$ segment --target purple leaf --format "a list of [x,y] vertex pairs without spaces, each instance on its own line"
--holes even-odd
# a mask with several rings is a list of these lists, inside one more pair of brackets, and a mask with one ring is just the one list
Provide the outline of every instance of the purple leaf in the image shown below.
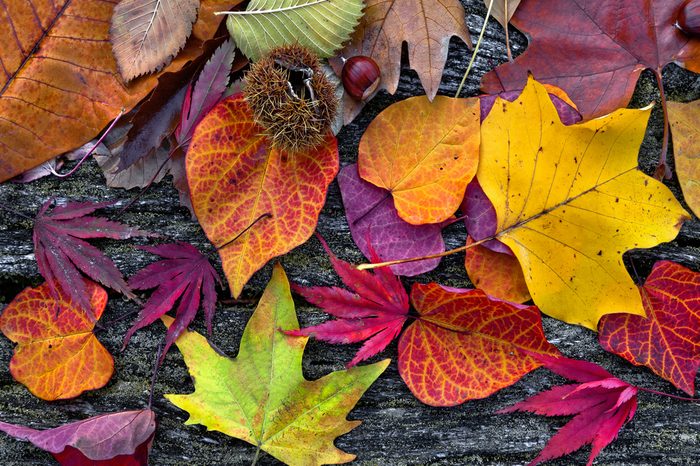
[[137,236],[151,236],[150,234],[123,224],[98,217],[88,216],[95,211],[113,203],[70,202],[62,206],[58,206],[49,211],[53,201],[49,200],[41,206],[35,220],[33,233],[34,249],[39,271],[49,284],[53,294],[58,297],[58,288],[67,293],[76,304],[87,312],[91,309],[87,290],[80,274],[81,271],[90,278],[129,297],[133,296],[121,273],[107,256],[83,239],[100,238],[125,239]]
[[155,413],[149,409],[129,411],[100,415],[52,429],[41,430],[0,422],[0,430],[17,439],[29,441],[39,448],[53,454],[61,464],[83,465],[94,464],[93,461],[103,461],[112,460],[118,457],[120,461],[108,464],[137,465],[146,465],[148,461],[148,453],[155,433],[156,423]]
[[[370,245],[375,250],[380,261],[384,261],[423,256],[444,252],[445,246],[442,237],[440,224],[412,225],[401,219],[398,215],[389,191],[377,187],[359,178],[356,163],[343,168],[338,175],[338,181],[352,238],[364,255],[369,258]],[[434,269],[441,261],[437,258],[392,266],[391,271],[398,275],[414,276]]]
[[141,270],[129,280],[129,285],[134,289],[142,290],[156,288],[140,313],[136,322],[128,331],[124,340],[125,347],[135,331],[150,324],[175,307],[175,303],[179,300],[175,320],[168,330],[164,347],[158,364],[162,362],[169,348],[172,344],[193,320],[201,303],[210,335],[211,333],[216,300],[215,286],[217,282],[221,284],[220,278],[206,257],[190,244],[180,242],[151,247],[142,245],[141,249],[159,256],[164,259],[151,264]]
[[233,40],[229,39],[216,49],[209,60],[205,65],[194,87],[188,86],[182,107],[180,123],[175,132],[177,141],[182,147],[186,146],[191,138],[195,128],[201,120],[223,97],[227,86],[234,59],[235,45]]

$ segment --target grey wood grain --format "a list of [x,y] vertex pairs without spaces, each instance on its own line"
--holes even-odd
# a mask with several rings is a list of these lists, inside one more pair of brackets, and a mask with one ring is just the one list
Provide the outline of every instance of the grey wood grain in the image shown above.
[[[415,400],[399,377],[394,363],[366,394],[350,415],[364,424],[336,441],[340,448],[358,455],[357,465],[519,465],[528,463],[566,420],[523,414],[496,416],[493,412],[564,380],[540,369],[488,399],[472,401],[453,408],[431,408]],[[69,401],[47,403],[35,398],[7,372],[13,344],[0,337],[0,420],[46,428],[106,412],[140,408],[147,404],[153,360],[165,330],[158,323],[138,332],[125,352],[119,353],[121,341],[137,310],[136,305],[112,294],[98,337],[115,356],[116,374],[107,387]],[[641,393],[638,415],[602,453],[595,464],[616,465],[700,464],[700,409],[697,405]],[[193,388],[180,354],[173,348],[162,366],[155,389],[154,409],[159,416],[159,426],[150,461],[154,465],[217,465],[250,464],[254,454],[253,446],[199,426],[184,426],[187,414],[164,400],[163,393],[190,393]],[[48,198],[90,200],[127,199],[135,193],[107,188],[96,164],[91,163],[67,180],[44,179],[29,185],[0,184],[0,201],[32,216],[40,204]],[[178,204],[177,194],[167,179],[153,188],[119,220],[159,233],[169,239],[187,241],[204,250],[212,250],[200,228]],[[25,286],[40,284],[31,241],[31,222],[0,211],[0,308]],[[601,349],[593,332],[544,317],[546,336],[567,355],[599,363],[621,378],[641,386],[678,394],[671,385],[643,368],[634,367]],[[222,289],[217,310],[213,342],[228,354],[235,357],[241,332],[271,272],[268,265],[246,285],[242,302],[231,303]],[[628,252],[625,259],[642,279],[657,259],[670,259],[699,271],[700,267],[700,222],[696,218],[686,223],[676,241],[648,250]],[[342,164],[354,163],[360,136],[375,115],[392,103],[423,91],[414,72],[404,67],[397,95],[380,94],[338,137]],[[340,285],[317,241],[313,239],[281,259],[291,280],[302,284]],[[356,263],[364,260],[350,238],[337,185],[333,182],[317,228],[341,258]],[[308,378],[317,378],[333,370],[342,369],[357,348],[310,342],[305,353],[304,372]],[[477,95],[480,76],[505,59],[502,28],[491,19],[479,55],[462,95]],[[96,241],[128,276],[155,259],[132,246],[155,241],[139,239],[130,242]],[[673,65],[664,70],[665,89],[671,100],[688,101],[700,98],[700,78]],[[0,434],[0,463],[5,464],[51,464],[52,458],[30,445]],[[453,96],[471,53],[460,41],[453,39],[440,93]],[[449,286],[469,287],[460,255],[445,258],[437,270],[416,279],[421,282],[436,281]],[[648,174],[653,170],[660,150],[662,130],[661,110],[656,106],[640,156],[640,164]],[[631,106],[642,106],[659,98],[650,73],[641,78]],[[465,1],[471,34],[476,39],[486,11],[482,1]],[[299,300],[297,309],[303,326],[324,320],[324,314]],[[448,248],[463,245],[465,233],[462,225],[453,225],[444,232]],[[550,464],[586,464],[587,449]],[[523,36],[511,28],[514,54],[520,54],[527,46]],[[396,343],[382,355],[396,360]],[[680,200],[676,179],[667,183]],[[279,464],[265,454],[259,464]],[[194,329],[204,332],[202,321],[198,317]],[[104,211],[112,216],[119,206]]]

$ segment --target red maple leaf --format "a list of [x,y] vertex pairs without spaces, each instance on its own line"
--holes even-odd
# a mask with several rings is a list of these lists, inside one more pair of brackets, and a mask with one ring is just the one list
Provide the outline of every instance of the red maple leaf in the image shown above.
[[129,287],[141,290],[156,288],[140,313],[136,322],[128,331],[124,340],[125,347],[135,331],[152,323],[174,307],[176,302],[179,301],[174,322],[168,329],[164,347],[158,364],[162,362],[170,346],[174,342],[193,320],[200,305],[203,309],[209,333],[211,334],[213,316],[215,311],[216,295],[215,287],[217,282],[221,285],[221,279],[206,257],[190,244],[180,242],[155,246],[142,246],[141,249],[164,258],[143,268],[129,280]]
[[637,405],[637,388],[613,376],[599,366],[589,362],[532,353],[547,368],[559,375],[580,383],[558,386],[533,396],[510,407],[498,411],[499,414],[520,411],[525,411],[548,416],[575,416],[554,435],[540,453],[529,465],[534,465],[569,454],[588,444],[593,445],[587,465],[590,466],[602,449],[613,441],[622,427],[633,418]]
[[659,261],[654,266],[641,290],[647,317],[629,314],[609,314],[602,317],[599,323],[599,340],[602,347],[606,350],[616,354],[636,365],[644,365],[660,376],[692,396],[695,392],[694,385],[696,375],[700,366],[700,274],[673,262],[667,261]]
[[70,296],[73,302],[86,312],[90,312],[90,297],[80,271],[92,279],[129,297],[134,297],[115,264],[99,250],[84,240],[94,238],[127,239],[136,236],[152,236],[150,234],[121,223],[89,215],[97,210],[113,204],[113,202],[94,203],[90,202],[69,202],[64,205],[55,207],[49,211],[54,202],[51,198],[42,205],[34,221],[33,239],[36,259],[39,271],[48,283],[54,297],[58,300],[60,295],[59,289]]
[[[292,289],[311,303],[338,318],[322,324],[284,333],[295,336],[313,336],[318,339],[332,343],[342,344],[355,343],[366,340],[356,355],[348,365],[350,367],[381,352],[400,332],[406,319],[409,308],[408,296],[399,278],[394,275],[388,267],[377,268],[374,274],[368,271],[357,270],[354,266],[337,258],[322,238],[317,236],[330,257],[332,266],[343,282],[351,290],[335,287],[303,287],[292,284]],[[370,258],[374,263],[380,260],[370,245]]]

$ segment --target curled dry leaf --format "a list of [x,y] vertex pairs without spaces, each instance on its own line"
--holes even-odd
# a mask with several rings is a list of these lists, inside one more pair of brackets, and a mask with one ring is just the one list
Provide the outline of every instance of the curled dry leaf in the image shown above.
[[[6,13],[0,17],[0,52],[2,56],[4,73],[0,74],[0,161],[0,182],[85,143],[97,135],[124,108],[128,111],[147,95],[156,84],[155,76],[136,80],[126,88],[116,69],[109,40],[109,23],[113,10],[113,3],[96,0],[82,0],[78,2],[60,0],[39,8],[24,0],[10,0],[4,3]],[[195,38],[164,71],[175,71],[200,54],[201,38]]]
[[[185,395],[167,394],[166,399],[190,414],[186,424],[202,424],[208,428],[245,441],[287,464],[304,465],[337,464],[351,461],[356,457],[335,447],[333,443],[335,438],[348,432],[359,425],[361,421],[347,421],[346,416],[362,395],[387,367],[389,360],[331,373],[315,381],[306,380],[303,375],[301,362],[307,338],[284,335],[280,330],[294,330],[299,328],[287,278],[281,266],[274,266],[272,277],[242,335],[239,352],[235,359],[231,359],[214,350],[204,337],[194,332],[185,331],[176,342],[194,381],[195,393]],[[170,325],[173,320],[164,316],[165,325]]]
[[416,225],[443,222],[452,216],[461,203],[467,186],[476,172],[479,156],[480,130],[479,98],[461,99],[437,96],[432,103],[424,95],[407,99],[392,105],[379,114],[370,124],[361,138],[358,157],[358,170],[360,177],[376,186],[390,191],[399,216],[408,223]]
[[481,290],[467,290],[443,287],[435,283],[414,285],[411,291],[411,303],[418,312],[416,319],[401,336],[398,347],[399,355],[398,363],[399,373],[411,391],[421,402],[434,406],[454,406],[471,399],[486,398],[495,392],[516,382],[525,375],[541,365],[533,354],[559,355],[558,350],[545,339],[539,311],[536,307],[516,304],[489,297]]
[[540,453],[529,465],[531,466],[572,453],[588,444],[592,446],[587,466],[591,466],[601,450],[616,438],[620,429],[633,418],[637,407],[637,388],[613,376],[599,366],[589,362],[535,354],[536,359],[550,370],[563,377],[577,381],[578,384],[561,385],[540,393],[510,407],[497,411],[501,414],[519,411],[525,411],[548,416],[575,416],[555,434]]
[[675,238],[682,224],[689,216],[666,186],[642,173],[637,166],[637,154],[645,132],[650,109],[634,110],[622,109],[599,119],[568,126],[562,124],[545,88],[531,78],[521,96],[513,103],[498,99],[482,126],[481,160],[477,178],[496,210],[498,221],[496,238],[510,247],[520,262],[533,301],[545,313],[558,319],[596,329],[599,318],[606,313],[623,312],[645,315],[638,291],[622,261],[622,254],[629,249],[650,247]]
[[[0,329],[7,338],[18,344],[10,363],[10,372],[16,380],[26,386],[32,394],[44,400],[51,400],[74,398],[86,391],[103,387],[111,378],[114,368],[113,358],[104,346],[98,341],[93,332],[95,322],[62,291],[56,300],[46,282],[36,288],[27,288],[18,294],[4,310],[0,318]],[[92,282],[85,280],[85,288],[91,307],[91,314],[96,319],[100,318],[107,302],[107,294],[103,288]]]
[[327,188],[339,170],[336,138],[329,134],[324,144],[312,151],[291,154],[273,147],[261,128],[254,122],[251,110],[240,93],[222,101],[209,112],[196,129],[187,155],[186,166],[193,207],[198,219],[208,238],[219,250],[224,271],[234,297],[238,297],[249,278],[272,258],[280,255],[305,242],[314,231],[320,211],[325,201]]
[[23,426],[0,422],[0,430],[17,439],[29,441],[39,448],[52,454],[62,466],[148,466],[148,457],[155,434],[156,424],[156,414],[149,409],[127,411],[105,414],[46,430],[38,430]]
[[647,317],[628,314],[614,314],[603,316],[599,326],[599,340],[603,348],[620,356],[634,364],[647,366],[656,374],[672,383],[692,396],[695,392],[694,384],[700,363],[700,274],[671,261],[659,261],[654,266],[641,291]]

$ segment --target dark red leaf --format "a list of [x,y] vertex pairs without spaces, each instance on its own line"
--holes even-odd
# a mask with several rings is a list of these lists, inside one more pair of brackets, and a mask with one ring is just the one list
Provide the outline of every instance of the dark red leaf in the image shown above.
[[64,466],[147,466],[148,456],[155,433],[156,423],[155,413],[149,409],[134,411],[126,411],[101,415],[48,430],[38,430],[22,426],[0,422],[0,430],[15,438],[29,441],[37,447],[50,453]]
[[206,257],[190,244],[180,242],[155,246],[143,246],[139,248],[163,258],[163,259],[147,266],[129,279],[129,287],[141,290],[156,288],[140,313],[137,321],[128,331],[124,340],[125,347],[135,331],[152,323],[174,307],[179,300],[175,320],[168,330],[164,348],[159,363],[163,360],[170,346],[174,342],[193,320],[201,303],[209,333],[211,334],[213,317],[215,309],[216,295],[215,287],[217,282],[221,285],[221,279]]
[[33,237],[36,258],[39,270],[48,283],[54,296],[58,299],[60,289],[70,296],[76,304],[87,312],[91,309],[87,290],[80,271],[92,279],[129,297],[133,296],[121,273],[110,259],[99,250],[84,240],[94,238],[126,239],[137,236],[150,236],[150,234],[129,226],[100,217],[89,216],[95,211],[112,204],[112,202],[95,203],[87,202],[70,202],[61,206],[57,206],[50,210],[54,200],[50,200],[42,205],[35,219]]
[[182,108],[180,122],[175,132],[176,139],[181,146],[188,144],[197,125],[201,120],[224,96],[233,64],[235,48],[233,40],[229,39],[218,47],[204,67],[194,87],[188,86]]
[[529,465],[534,465],[569,454],[588,444],[593,445],[587,464],[590,466],[601,450],[615,439],[621,427],[633,418],[637,405],[637,388],[613,376],[599,366],[589,362],[532,353],[547,368],[558,374],[581,383],[558,386],[502,410],[497,413],[508,413],[516,411],[525,411],[548,416],[575,416],[553,436],[542,451]]
[[[339,259],[333,254],[324,240],[319,235],[319,239],[330,257],[333,268],[350,291],[342,288],[332,287],[301,287],[293,284],[291,289],[312,303],[338,319],[318,325],[284,333],[295,336],[312,336],[328,342],[346,344],[367,340],[348,365],[350,367],[381,352],[400,332],[407,317],[409,306],[408,296],[399,278],[394,275],[388,267],[377,268],[374,273],[358,270],[350,264]],[[377,262],[378,258],[376,253],[369,244],[370,260]]]

